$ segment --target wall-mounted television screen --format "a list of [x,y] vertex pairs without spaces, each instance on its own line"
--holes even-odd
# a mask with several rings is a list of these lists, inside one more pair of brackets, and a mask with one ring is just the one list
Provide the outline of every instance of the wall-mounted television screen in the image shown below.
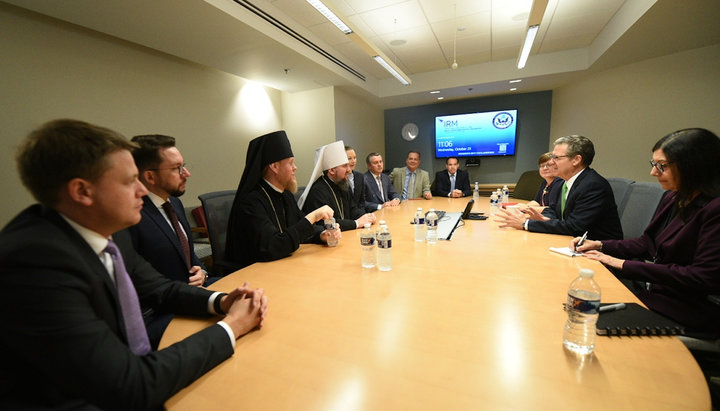
[[438,116],[435,119],[435,154],[436,158],[457,157],[504,156],[515,155],[517,120],[517,109],[509,110]]

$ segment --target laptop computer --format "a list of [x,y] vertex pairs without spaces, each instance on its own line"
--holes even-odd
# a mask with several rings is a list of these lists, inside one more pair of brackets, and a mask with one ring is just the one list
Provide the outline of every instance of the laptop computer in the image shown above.
[[470,199],[466,206],[466,207],[461,217],[464,220],[484,220],[488,218],[484,213],[480,212],[471,212],[474,204],[474,199]]

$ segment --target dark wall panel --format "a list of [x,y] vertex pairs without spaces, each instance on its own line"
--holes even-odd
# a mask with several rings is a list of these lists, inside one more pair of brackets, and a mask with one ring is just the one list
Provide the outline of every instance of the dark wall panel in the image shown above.
[[[430,172],[432,180],[435,172],[444,169],[444,159],[435,159],[434,154],[434,121],[436,116],[508,109],[518,109],[518,119],[516,155],[505,157],[481,157],[479,166],[465,167],[465,159],[460,159],[461,167],[470,173],[471,182],[490,183],[514,183],[523,172],[537,167],[537,158],[549,149],[552,99],[552,90],[532,93],[504,95],[455,101],[419,106],[385,110],[385,169],[404,166],[408,150],[415,150],[421,152],[421,168]],[[403,140],[401,134],[402,126],[410,122],[415,123],[419,129],[419,136],[412,142]],[[358,153],[360,163],[364,162],[364,154]],[[365,167],[361,163],[357,169],[365,171]]]

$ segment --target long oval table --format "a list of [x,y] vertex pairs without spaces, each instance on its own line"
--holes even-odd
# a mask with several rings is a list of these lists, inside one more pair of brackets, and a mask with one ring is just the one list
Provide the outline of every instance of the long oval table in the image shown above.
[[[290,257],[268,263],[258,263],[225,277],[210,288],[228,291],[246,281],[253,287],[263,287],[271,300],[265,326],[238,339],[234,356],[170,399],[165,405],[171,410],[226,409],[276,410],[567,409],[710,409],[710,395],[701,371],[686,347],[675,337],[598,337],[594,354],[582,358],[565,350],[561,342],[566,315],[562,308],[569,284],[582,268],[592,268],[602,291],[602,302],[638,301],[602,264],[581,257],[571,258],[548,251],[550,246],[568,246],[571,237],[502,229],[494,221],[467,221],[456,229],[453,239],[432,245],[414,242],[411,220],[417,206],[453,212],[463,211],[468,199],[411,200],[399,206],[378,211],[378,217],[387,221],[393,237],[393,270],[388,272],[361,268],[359,230],[344,232],[338,247],[304,244]],[[161,347],[167,346],[218,320],[214,319],[175,318],[163,336]],[[487,212],[488,199],[482,197],[474,209]]]

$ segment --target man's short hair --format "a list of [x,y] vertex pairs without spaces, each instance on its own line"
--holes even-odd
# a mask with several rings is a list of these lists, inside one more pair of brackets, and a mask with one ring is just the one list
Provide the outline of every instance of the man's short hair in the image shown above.
[[417,154],[419,159],[421,158],[421,155],[419,151],[414,150],[410,150],[407,155],[406,158],[409,157],[410,154],[415,153]]
[[455,159],[458,163],[459,165],[459,158],[454,156],[450,156],[452,157],[447,157],[445,162],[446,164],[447,165],[451,159]]
[[594,158],[595,152],[593,142],[586,137],[579,135],[571,135],[558,138],[554,143],[554,145],[567,144],[567,149],[566,154],[571,158],[577,155],[582,156],[582,164],[586,166],[590,166]]
[[370,158],[376,156],[381,156],[381,154],[377,152],[370,152],[366,157],[366,164],[369,165],[370,165]]
[[140,173],[146,170],[158,167],[163,160],[160,154],[160,150],[172,147],[175,147],[175,138],[170,136],[155,134],[150,135],[141,135],[135,136],[130,140],[138,145],[138,146],[132,153],[136,165]]
[[97,180],[110,166],[106,160],[108,155],[121,150],[131,151],[135,146],[120,134],[110,129],[71,119],[61,119],[48,122],[30,133],[21,144],[16,155],[18,171],[23,183],[38,202],[51,207],[57,205],[61,188],[74,178],[81,178],[92,182]]

